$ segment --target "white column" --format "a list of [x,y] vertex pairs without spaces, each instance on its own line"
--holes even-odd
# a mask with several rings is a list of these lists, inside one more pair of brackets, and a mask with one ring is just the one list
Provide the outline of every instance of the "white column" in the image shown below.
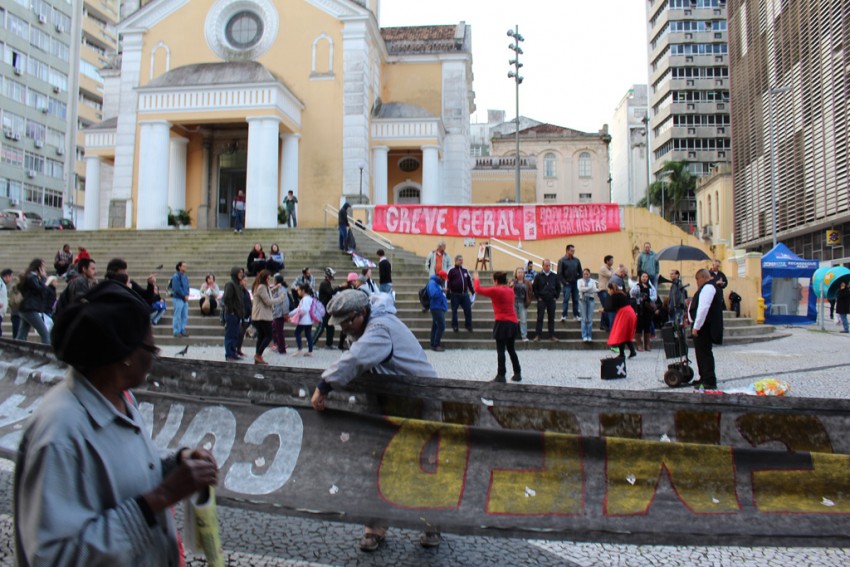
[[97,230],[101,227],[99,226],[100,212],[100,199],[101,167],[102,159],[98,156],[85,156],[85,162],[86,166],[85,193],[84,210],[85,208],[84,230]]
[[171,137],[170,142],[169,177],[168,194],[168,206],[174,211],[186,208],[186,189],[187,147],[189,139],[181,137]]
[[138,229],[142,230],[167,228],[169,173],[167,165],[169,161],[170,135],[170,122],[162,120],[140,122],[139,151],[138,194],[137,200],[139,204],[136,224]]
[[440,199],[439,170],[439,146],[435,145],[422,146],[423,158],[423,167],[422,190],[420,202],[423,204],[439,204]]
[[278,147],[280,118],[273,116],[259,116],[246,118],[249,125],[246,185],[246,228],[273,228],[277,227],[278,160],[279,154]]
[[377,146],[372,148],[373,164],[373,177],[374,181],[373,194],[373,203],[376,205],[386,205],[388,202],[388,156],[389,148],[386,146]]
[[[281,152],[281,165],[282,169],[280,177],[280,181],[279,202],[281,203],[291,189],[297,198],[299,194],[298,188],[299,178],[299,148],[300,134],[284,134]],[[296,204],[296,219],[298,219],[298,207]]]

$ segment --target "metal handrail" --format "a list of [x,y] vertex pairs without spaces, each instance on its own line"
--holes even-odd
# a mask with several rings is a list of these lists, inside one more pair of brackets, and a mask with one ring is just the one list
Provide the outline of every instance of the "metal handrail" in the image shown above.
[[[357,220],[349,214],[350,228],[355,229],[384,248],[391,250],[395,249],[391,241],[382,235],[374,231],[366,225],[358,224]],[[324,209],[324,223],[327,228],[327,215],[332,214],[334,219],[338,218],[339,209],[327,203]],[[370,206],[356,206],[360,209],[370,208]]]
[[[515,246],[497,238],[490,238],[490,243],[495,242],[501,247],[495,248],[499,251],[519,259],[523,260],[523,266],[526,267],[528,259],[535,259],[540,261],[538,262],[532,262],[533,265],[542,269],[542,265],[543,257],[525,250],[517,246]],[[516,251],[524,255],[518,257],[517,253],[511,251]]]
[[[527,259],[528,254],[522,255],[518,254],[514,252],[508,248],[503,247],[499,244],[504,244],[503,242],[496,239],[490,239],[490,243],[487,245],[493,250],[495,250],[507,255],[515,258],[522,261],[522,267],[526,267]],[[511,245],[507,245],[511,248],[521,251],[522,250]],[[492,254],[490,255],[491,265],[492,270]],[[493,244],[494,240],[498,242],[497,244]]]

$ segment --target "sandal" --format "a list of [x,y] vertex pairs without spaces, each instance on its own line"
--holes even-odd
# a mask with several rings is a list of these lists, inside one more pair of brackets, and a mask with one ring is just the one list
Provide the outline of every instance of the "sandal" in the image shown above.
[[384,540],[384,536],[381,536],[374,533],[364,533],[359,543],[359,550],[366,552],[371,552],[376,550]]

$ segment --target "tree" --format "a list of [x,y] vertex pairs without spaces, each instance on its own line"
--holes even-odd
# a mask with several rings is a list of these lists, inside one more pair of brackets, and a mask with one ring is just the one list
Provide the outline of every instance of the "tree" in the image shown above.
[[661,205],[662,197],[662,189],[664,194],[664,211],[662,211],[662,217],[673,222],[681,222],[681,203],[694,193],[696,186],[696,177],[691,174],[687,167],[688,162],[684,161],[667,162],[662,168],[659,174],[663,180],[654,182],[649,187],[649,198],[652,205]]

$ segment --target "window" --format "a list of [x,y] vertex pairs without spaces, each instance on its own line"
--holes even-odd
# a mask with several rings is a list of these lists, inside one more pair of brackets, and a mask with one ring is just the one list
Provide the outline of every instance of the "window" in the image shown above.
[[25,201],[38,205],[42,205],[43,192],[43,188],[31,184],[25,183],[24,186],[24,197]]
[[26,103],[28,107],[40,110],[47,108],[48,97],[44,94],[31,88],[27,90],[27,101]]
[[544,193],[543,198],[544,196],[544,202],[548,203],[552,203],[557,202],[557,194],[555,193]]
[[11,146],[5,143],[0,150],[0,163],[11,165],[16,167],[20,167],[23,165],[24,153],[22,149]]
[[420,195],[420,191],[415,188],[405,188],[399,191],[399,197],[404,199],[405,198],[418,198]]
[[263,22],[257,14],[251,11],[244,10],[234,14],[226,24],[225,33],[225,37],[232,47],[239,49],[249,49],[257,45],[261,40],[263,33]]
[[46,140],[48,144],[58,147],[64,147],[64,133],[49,127],[47,129],[47,138]]
[[48,82],[53,86],[58,88],[63,91],[67,91],[67,75],[53,68],[50,68],[49,78]]
[[554,153],[550,152],[544,155],[544,177],[548,178],[552,178],[556,177],[556,157]]
[[39,28],[34,26],[30,28],[30,43],[37,48],[45,52],[50,52],[50,36]]
[[43,124],[27,119],[26,124],[26,136],[31,139],[38,140],[43,142],[45,139],[45,134],[46,128]]
[[3,130],[12,132],[22,134],[24,130],[25,122],[23,117],[5,110],[3,110],[2,121]]
[[0,197],[7,197],[10,201],[19,202],[21,197],[22,185],[20,181],[11,180],[3,178],[0,178]]
[[28,40],[29,27],[26,21],[10,13],[7,13],[6,29],[10,32],[25,40]]
[[27,69],[29,74],[43,81],[47,82],[49,77],[50,70],[48,65],[42,61],[34,57],[30,56],[28,60]]
[[26,90],[23,84],[8,78],[5,81],[5,87],[3,90],[3,94],[7,97],[17,102],[24,104],[26,97]]
[[60,11],[54,7],[52,13],[52,23],[57,27],[57,31],[61,29],[66,32],[70,31],[71,18],[67,15]]
[[398,166],[401,171],[408,172],[412,172],[418,170],[420,166],[420,162],[417,158],[408,156],[399,160]]
[[[50,52],[52,55],[65,62],[69,62],[69,49],[68,45],[61,41],[52,37],[50,45]],[[83,62],[81,59],[81,63]]]
[[39,155],[28,152],[25,152],[24,165],[25,170],[34,172],[38,174],[44,174],[44,168],[45,158]]
[[588,152],[582,152],[579,157],[579,167],[578,169],[580,178],[589,178],[592,176],[591,159],[591,154]]
[[22,72],[26,69],[26,55],[6,45],[4,52],[4,61],[8,64],[14,67],[17,71]]
[[80,64],[80,69],[81,73],[98,82],[103,82],[103,80],[99,73],[98,69],[94,65],[87,61],[81,59]]
[[591,203],[592,201],[592,194],[590,193],[579,193],[579,203]]
[[44,193],[44,206],[49,207],[61,209],[63,205],[63,196],[61,192],[45,188]]
[[712,196],[709,194],[707,197],[708,222],[708,224],[712,224]]
[[48,158],[45,165],[45,175],[55,178],[60,179],[63,177],[63,172],[64,166],[63,162]]
[[67,110],[67,105],[59,100],[51,97],[48,103],[48,112],[49,114],[58,118],[65,119]]
[[37,16],[42,16],[46,19],[50,14],[51,10],[51,6],[44,0],[31,0],[32,9]]

